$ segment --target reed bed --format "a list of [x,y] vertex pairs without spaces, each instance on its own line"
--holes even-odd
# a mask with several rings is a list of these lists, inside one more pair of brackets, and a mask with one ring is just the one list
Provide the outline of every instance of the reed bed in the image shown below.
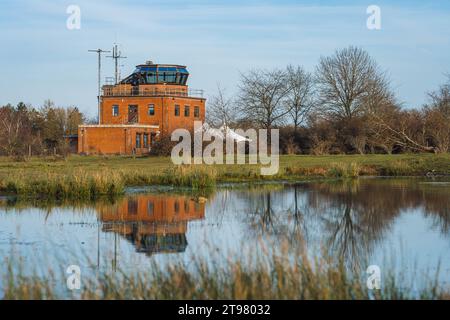
[[2,180],[0,184],[0,191],[10,194],[21,195],[25,195],[29,197],[37,197],[61,199],[93,199],[100,196],[116,196],[124,193],[125,187],[122,177],[118,173],[109,171],[101,171],[89,174],[81,170],[77,170],[63,175],[49,172],[36,176],[29,176],[23,173],[11,175]]
[[327,259],[312,259],[302,255],[290,258],[283,253],[273,254],[266,253],[243,258],[230,259],[224,264],[193,257],[188,268],[184,262],[176,261],[169,266],[163,267],[156,262],[145,272],[138,273],[123,269],[115,272],[105,272],[92,277],[83,276],[81,290],[71,291],[65,289],[65,273],[49,270],[47,277],[26,276],[21,273],[20,268],[15,268],[10,264],[5,278],[3,290],[0,294],[4,299],[68,299],[103,300],[124,299],[128,300],[153,299],[171,300],[188,299],[294,299],[322,300],[333,299],[343,300],[390,299],[446,299],[450,296],[448,290],[439,287],[436,281],[430,279],[422,289],[412,290],[414,283],[407,283],[398,279],[392,272],[384,276],[381,290],[369,290],[366,285],[366,276],[348,270],[343,263]]
[[182,166],[165,169],[161,172],[144,172],[135,170],[131,171],[127,170],[114,170],[103,169],[98,172],[92,173],[88,173],[82,170],[77,170],[63,174],[57,174],[48,172],[34,176],[28,176],[23,172],[10,175],[0,181],[0,192],[15,195],[25,195],[28,197],[39,197],[59,199],[93,199],[103,196],[117,196],[124,193],[126,186],[159,185],[166,185],[178,187],[188,187],[195,190],[212,188],[216,185],[217,175],[214,168],[205,166]]
[[122,171],[122,176],[126,185],[132,185],[136,186],[143,185],[166,185],[178,187],[189,187],[195,189],[211,188],[215,186],[217,181],[217,173],[214,167],[206,166],[197,166],[194,165],[190,166],[180,166],[168,168],[158,173],[148,173],[140,171],[134,171],[130,172],[126,171]]

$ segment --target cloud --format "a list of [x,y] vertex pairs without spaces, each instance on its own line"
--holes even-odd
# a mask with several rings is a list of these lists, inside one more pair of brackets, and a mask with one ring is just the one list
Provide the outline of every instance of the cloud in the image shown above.
[[[450,10],[401,1],[395,4],[379,1],[382,11],[382,31],[370,31],[366,29],[366,7],[355,1],[312,1],[254,2],[224,1],[220,2],[198,1],[187,3],[183,1],[128,1],[108,0],[92,1],[82,0],[60,1],[49,0],[0,2],[0,28],[7,31],[0,33],[0,42],[6,50],[0,51],[0,61],[4,76],[0,80],[1,88],[8,88],[0,98],[2,103],[24,100],[39,104],[44,95],[67,105],[78,104],[83,111],[95,112],[96,94],[95,57],[87,53],[88,49],[111,47],[114,41],[121,43],[128,58],[125,62],[124,73],[132,70],[134,65],[149,59],[159,62],[187,64],[191,71],[190,85],[211,91],[215,91],[215,83],[219,81],[231,89],[235,87],[240,72],[255,67],[282,67],[289,63],[303,65],[312,71],[320,56],[333,53],[335,49],[353,44],[364,47],[376,58],[385,69],[389,69],[399,89],[402,100],[417,105],[423,100],[425,88],[436,84],[442,71],[450,68],[444,54],[450,50]],[[66,7],[71,4],[80,5],[82,15],[82,30],[69,32],[66,28]],[[112,61],[104,60],[104,77],[112,73]],[[411,77],[408,69],[423,73],[425,77]],[[20,89],[14,84],[21,82]]]

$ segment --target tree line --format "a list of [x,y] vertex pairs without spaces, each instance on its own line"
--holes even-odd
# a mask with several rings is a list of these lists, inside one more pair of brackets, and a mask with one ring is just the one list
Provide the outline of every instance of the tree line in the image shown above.
[[217,126],[225,124],[230,127],[280,129],[280,145],[282,153],[295,154],[327,154],[425,152],[443,153],[450,151],[450,78],[435,91],[428,93],[428,103],[418,108],[405,108],[395,95],[388,76],[365,50],[353,46],[335,51],[331,56],[321,58],[314,72],[307,72],[302,66],[289,66],[283,69],[256,69],[241,74],[236,97],[232,99],[220,85],[217,92],[210,100],[207,109],[207,121]]
[[51,154],[66,155],[69,151],[69,147],[67,137],[78,133],[78,125],[83,123],[85,119],[84,115],[75,107],[64,108],[58,107],[51,101],[47,99],[42,107],[38,108],[20,102],[17,106],[7,105],[0,107],[0,155],[22,158],[33,155],[46,155]]
[[[280,129],[280,152],[288,154],[327,154],[425,152],[444,153],[450,151],[450,78],[434,91],[428,93],[428,102],[419,108],[405,108],[395,95],[388,76],[365,50],[357,47],[349,47],[335,51],[333,55],[321,58],[313,73],[300,66],[288,66],[282,69],[254,69],[241,74],[236,96],[232,97],[219,86],[216,94],[207,101],[207,122],[218,127],[225,124],[232,128],[249,128]],[[37,108],[20,102],[17,106],[7,105],[0,107],[0,155],[13,156],[21,158],[28,155],[67,154],[69,150],[68,136],[77,134],[78,126],[88,120],[76,107],[58,107],[48,99],[42,107]],[[170,143],[163,143],[165,152],[171,152],[166,150]]]

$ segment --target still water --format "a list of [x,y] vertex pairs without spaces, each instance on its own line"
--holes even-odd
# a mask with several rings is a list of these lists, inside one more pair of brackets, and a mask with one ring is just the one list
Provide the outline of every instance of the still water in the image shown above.
[[[71,265],[79,265],[84,273],[109,272],[116,270],[144,271],[155,262],[163,266],[181,258],[188,269],[192,257],[227,261],[231,257],[268,247],[277,252],[286,242],[290,247],[301,246],[312,256],[325,254],[344,259],[346,266],[364,272],[368,265],[380,265],[419,282],[424,274],[435,275],[439,266],[438,280],[442,286],[448,286],[450,278],[450,180],[369,178],[342,182],[313,182],[290,185],[222,188],[209,195],[205,203],[188,194],[155,191],[143,193],[131,192],[126,196],[115,201],[103,200],[93,203],[32,203],[4,197],[0,199],[0,261],[4,262],[12,258],[20,262],[24,273],[38,273],[44,276],[49,268],[56,270]],[[6,273],[6,263],[2,263],[0,282]]]

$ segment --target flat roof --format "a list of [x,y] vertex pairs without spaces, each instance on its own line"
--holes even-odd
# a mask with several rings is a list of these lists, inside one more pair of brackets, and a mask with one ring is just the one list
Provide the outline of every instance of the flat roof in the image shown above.
[[147,64],[143,63],[145,64],[140,64],[135,67],[170,67],[183,68],[187,68],[187,66],[174,64],[163,64],[157,63]]
[[144,128],[159,129],[159,125],[153,125],[135,124],[93,124],[89,125],[79,125],[80,128]]

